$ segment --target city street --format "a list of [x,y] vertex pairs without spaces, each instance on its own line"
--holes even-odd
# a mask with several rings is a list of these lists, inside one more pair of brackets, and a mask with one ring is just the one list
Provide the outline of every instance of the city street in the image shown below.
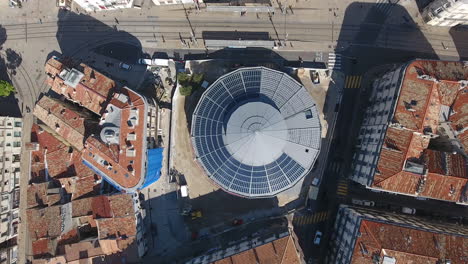
[[[26,107],[32,108],[41,93],[46,93],[44,62],[52,55],[66,55],[82,61],[92,61],[90,54],[97,53],[96,58],[108,57],[115,65],[107,69],[102,61],[89,64],[102,71],[121,80],[132,79],[130,85],[138,86],[143,70],[133,72],[127,76],[117,66],[120,61],[135,65],[137,58],[157,52],[166,53],[169,57],[179,60],[210,58],[228,58],[238,56],[239,52],[209,50],[204,47],[203,33],[210,31],[251,31],[262,36],[266,35],[277,43],[286,43],[272,52],[259,49],[245,51],[241,56],[253,62],[269,59],[282,65],[286,60],[299,60],[321,62],[345,75],[345,81],[342,100],[338,108],[337,124],[332,135],[328,163],[319,165],[325,169],[317,200],[309,204],[312,210],[302,209],[295,215],[293,223],[306,259],[313,263],[321,261],[325,254],[338,203],[350,203],[351,197],[376,201],[378,207],[389,208],[403,205],[415,208],[423,215],[437,217],[443,213],[456,217],[468,215],[468,209],[458,205],[434,201],[421,201],[408,197],[372,192],[349,183],[346,179],[353,153],[354,139],[360,124],[360,116],[366,104],[365,91],[374,76],[366,73],[372,68],[388,64],[403,63],[415,58],[456,60],[468,57],[468,31],[461,32],[444,28],[432,28],[421,24],[421,18],[415,15],[415,4],[408,1],[401,1],[401,5],[377,5],[373,2],[309,1],[305,5],[316,5],[316,10],[299,7],[291,14],[284,15],[277,11],[273,16],[249,14],[211,13],[203,9],[199,12],[185,10],[180,7],[167,7],[89,14],[59,11],[52,2],[45,4],[38,0],[30,0],[22,10],[5,8],[0,11],[0,43],[3,49],[0,56],[4,61],[8,59],[4,50],[11,48],[24,59],[15,68],[15,73],[10,76],[18,92],[20,108],[29,121],[33,115],[26,113]],[[176,188],[167,184],[168,180],[164,174],[159,182],[145,191],[150,220],[147,224],[150,248],[160,248],[150,254],[166,259],[166,254],[188,241],[190,234],[176,208]],[[183,249],[187,256],[195,249],[200,253],[219,242],[219,238],[213,237],[207,245],[203,240],[186,245]],[[29,246],[24,229],[20,227],[19,249],[28,253]],[[324,233],[320,246],[313,245],[313,238],[317,229]],[[24,183],[27,175],[22,175],[22,198],[25,194]],[[248,234],[251,229],[246,227],[241,234]],[[190,41],[192,33],[196,40]],[[156,227],[151,224],[160,221]],[[190,44],[184,45],[182,39]],[[252,229],[259,227],[253,224]]]

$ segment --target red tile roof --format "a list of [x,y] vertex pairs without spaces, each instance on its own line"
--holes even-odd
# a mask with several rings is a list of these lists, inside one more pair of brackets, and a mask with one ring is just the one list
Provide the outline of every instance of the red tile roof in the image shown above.
[[[461,80],[468,80],[468,69],[460,62],[450,62],[417,60],[411,63],[406,69],[393,118],[393,124],[387,129],[372,186],[391,191],[410,194],[418,194],[427,197],[451,201],[464,201],[466,194],[461,192],[467,183],[467,167],[465,158],[461,154],[454,155],[437,151],[428,150],[430,144],[431,134],[438,134],[442,109],[453,108],[448,118],[454,130],[460,131],[457,137],[464,147],[468,150],[468,129],[463,131],[464,127],[468,126],[468,88],[462,88]],[[421,174],[409,169],[405,170],[405,166],[412,163],[421,165]]]
[[466,263],[468,256],[468,238],[460,236],[442,234],[389,224],[376,222],[369,220],[362,220],[359,231],[360,234],[357,238],[354,247],[351,263],[356,264],[369,264],[374,263],[373,258],[374,255],[381,256],[382,261],[384,255],[395,258],[397,263],[429,263],[433,264],[440,260],[449,259],[454,263]]
[[97,227],[98,227],[99,239],[124,239],[136,236],[136,220],[134,214],[129,216],[112,218],[106,218],[96,219]]
[[59,101],[46,96],[43,96],[37,103],[34,110],[34,115],[38,118],[59,135],[76,148],[81,151],[83,148],[83,144],[86,133],[91,132],[86,130],[90,128],[86,125],[87,120],[81,113],[74,111]]
[[37,240],[41,238],[51,238],[58,237],[62,232],[61,230],[62,222],[60,206],[53,206],[40,209],[27,209],[28,224],[29,232],[32,240]]
[[[113,80],[84,64],[80,64],[77,68],[84,75],[75,88],[65,84],[63,79],[58,74],[57,68],[61,70],[66,68],[55,58],[51,58],[47,63],[45,68],[46,72],[50,77],[49,78],[53,79],[52,88],[56,93],[63,95],[68,99],[79,104],[97,114],[100,114],[107,101],[109,96],[114,92],[116,84]],[[51,83],[50,79],[47,83]]]
[[[85,148],[83,151],[83,159],[109,178],[124,188],[131,188],[137,186],[141,181],[144,176],[145,161],[146,157],[146,117],[145,102],[143,97],[127,88],[123,88],[120,94],[115,94],[112,99],[103,115],[102,122],[106,122],[105,117],[112,112],[111,107],[121,108],[118,140],[118,144],[106,144],[99,140],[97,136],[88,138],[85,143]],[[137,124],[133,125],[129,124],[130,120],[133,120],[132,113],[136,113]],[[132,133],[136,134],[136,140],[128,140],[127,136]],[[117,98],[121,97],[128,98],[128,102],[123,102]],[[134,151],[134,155],[127,155],[127,151]],[[105,163],[99,162],[99,159],[107,161]]]
[[285,237],[278,239],[266,244],[253,248],[231,256],[214,262],[213,264],[297,264],[302,263],[301,258],[297,251],[295,244],[291,236],[290,235]]
[[27,195],[27,207],[30,208],[38,206],[42,207],[47,206],[51,206],[57,204],[61,199],[61,195],[59,194],[48,194],[48,187],[50,183],[49,182],[45,182],[43,183],[33,184],[28,186]]
[[[100,178],[97,174],[82,163],[81,152],[70,150],[71,149],[47,131],[41,128],[37,125],[33,125],[32,130],[32,140],[39,144],[39,151],[32,151],[31,170],[31,177],[33,182],[45,182],[45,164],[44,159],[47,158],[48,170],[48,175],[52,178],[60,182],[60,186],[63,186],[66,192],[72,195],[72,200],[87,195],[95,195],[99,194],[100,182]],[[33,198],[27,201],[32,201],[36,198],[32,197]]]

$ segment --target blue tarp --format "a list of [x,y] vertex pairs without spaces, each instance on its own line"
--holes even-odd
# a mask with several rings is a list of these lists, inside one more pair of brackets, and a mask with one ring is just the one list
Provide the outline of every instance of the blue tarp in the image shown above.
[[145,181],[141,187],[138,189],[142,189],[148,186],[157,181],[160,177],[162,165],[163,155],[163,148],[157,148],[155,149],[149,149],[147,153],[147,168],[146,172]]

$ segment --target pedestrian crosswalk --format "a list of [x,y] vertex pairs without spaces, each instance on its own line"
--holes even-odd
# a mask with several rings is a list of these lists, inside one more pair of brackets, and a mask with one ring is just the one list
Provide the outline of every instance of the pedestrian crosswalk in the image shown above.
[[346,179],[340,178],[338,182],[337,191],[338,196],[342,196],[343,197],[347,196],[348,192],[348,183]]
[[391,14],[392,9],[396,3],[397,2],[399,2],[395,0],[376,0],[376,2],[374,8],[378,11],[387,16]]
[[318,212],[313,214],[297,216],[295,216],[293,220],[293,224],[297,226],[307,225],[321,222],[326,220],[328,217],[329,212],[327,211],[321,211],[323,212]]
[[332,162],[330,165],[330,171],[334,173],[335,174],[339,174],[341,170],[341,163],[337,162]]
[[341,55],[339,54],[333,53],[329,53],[328,62],[328,69],[331,70],[340,70],[341,68]]
[[362,77],[363,76],[358,76],[354,75],[356,76],[346,76],[345,84],[345,88],[360,88]]

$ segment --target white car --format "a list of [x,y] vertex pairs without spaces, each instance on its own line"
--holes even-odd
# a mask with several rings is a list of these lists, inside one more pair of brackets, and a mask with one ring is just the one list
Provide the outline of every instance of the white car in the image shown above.
[[402,212],[406,214],[410,214],[413,215],[416,213],[416,209],[414,208],[402,207]]
[[366,206],[374,206],[375,204],[375,202],[373,201],[364,200],[352,199],[352,203],[357,205]]
[[152,65],[152,60],[150,59],[142,59],[144,58],[138,60],[138,64],[147,65]]
[[315,245],[319,245],[321,240],[322,234],[323,233],[317,230],[314,238],[314,243]]

